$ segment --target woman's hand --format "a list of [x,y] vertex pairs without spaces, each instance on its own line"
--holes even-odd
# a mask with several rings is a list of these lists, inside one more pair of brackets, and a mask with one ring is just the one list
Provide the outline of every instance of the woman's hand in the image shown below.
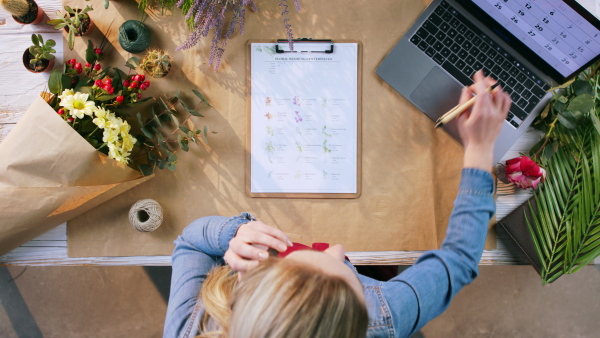
[[496,87],[490,95],[486,89],[496,83],[494,79],[484,76],[482,71],[479,71],[473,75],[474,84],[469,87],[463,89],[459,103],[460,105],[472,98],[472,91],[476,96],[475,102],[471,109],[464,112],[457,119],[457,124],[459,132],[465,148],[464,163],[464,167],[475,168],[491,171],[493,159],[494,144],[500,132],[511,105],[511,100],[508,94],[502,91],[500,86]]
[[267,250],[271,248],[281,252],[286,251],[288,246],[292,245],[290,239],[280,230],[267,225],[260,221],[252,221],[240,226],[235,236],[229,241],[229,248],[224,255],[224,259],[233,270],[238,271],[240,275],[258,265],[259,261],[268,258],[269,254]]

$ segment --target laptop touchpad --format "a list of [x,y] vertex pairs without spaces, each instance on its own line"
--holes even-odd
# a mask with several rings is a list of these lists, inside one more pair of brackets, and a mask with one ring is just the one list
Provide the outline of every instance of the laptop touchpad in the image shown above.
[[[461,94],[462,86],[438,67],[434,67],[412,93],[410,96],[412,102],[434,121],[449,110],[457,105]],[[451,122],[443,128],[457,139],[459,138],[455,123]]]

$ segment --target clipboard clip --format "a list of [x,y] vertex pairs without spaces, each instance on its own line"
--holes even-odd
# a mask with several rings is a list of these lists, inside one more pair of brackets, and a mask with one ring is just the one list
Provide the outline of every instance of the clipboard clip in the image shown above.
[[[289,40],[285,39],[278,39],[275,48],[276,53],[323,53],[330,54],[334,52],[334,47],[332,39],[322,39],[302,38],[297,39],[293,39],[294,49],[296,49],[296,44],[298,44],[298,50],[289,50]],[[323,43],[329,43],[329,49],[323,50]],[[286,50],[282,47],[285,46]]]

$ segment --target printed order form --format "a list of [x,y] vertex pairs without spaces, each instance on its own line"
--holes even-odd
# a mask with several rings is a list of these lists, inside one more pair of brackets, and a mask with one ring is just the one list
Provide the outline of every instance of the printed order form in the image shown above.
[[275,43],[251,43],[251,182],[250,189],[252,193],[357,193],[357,187],[358,43],[335,43],[334,53],[275,53]]

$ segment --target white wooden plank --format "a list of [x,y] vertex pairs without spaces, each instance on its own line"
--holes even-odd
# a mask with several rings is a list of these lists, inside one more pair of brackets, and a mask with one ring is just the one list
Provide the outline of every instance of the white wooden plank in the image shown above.
[[0,143],[4,139],[13,128],[16,125],[14,124],[0,124]]

